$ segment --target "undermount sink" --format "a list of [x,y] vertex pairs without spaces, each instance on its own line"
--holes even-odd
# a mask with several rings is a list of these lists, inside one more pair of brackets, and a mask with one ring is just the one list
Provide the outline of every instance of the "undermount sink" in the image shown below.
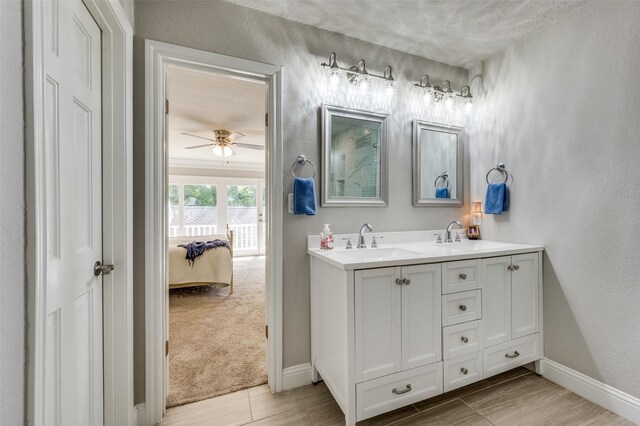
[[360,260],[387,259],[395,259],[416,256],[420,254],[420,253],[414,251],[396,248],[369,248],[365,249],[357,249],[336,251],[332,253],[333,255],[356,261]]

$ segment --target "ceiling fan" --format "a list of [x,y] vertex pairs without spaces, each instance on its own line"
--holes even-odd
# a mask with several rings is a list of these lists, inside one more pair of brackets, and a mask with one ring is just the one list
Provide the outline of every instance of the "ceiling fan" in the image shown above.
[[234,142],[238,139],[244,136],[244,134],[237,132],[233,132],[226,130],[213,130],[215,139],[212,139],[196,135],[183,132],[180,134],[206,140],[213,142],[207,144],[185,147],[185,149],[193,149],[211,146],[213,146],[213,154],[219,157],[228,157],[235,154],[233,147],[253,149],[256,150],[263,150],[266,148],[262,145],[240,143]]

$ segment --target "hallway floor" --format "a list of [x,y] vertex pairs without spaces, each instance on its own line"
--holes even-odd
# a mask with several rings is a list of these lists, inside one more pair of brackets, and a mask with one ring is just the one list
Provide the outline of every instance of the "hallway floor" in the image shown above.
[[[523,368],[518,368],[459,389],[358,423],[358,425],[507,425],[633,425],[630,422]],[[167,410],[162,426],[203,425],[305,425],[344,425],[344,415],[324,384],[320,383],[316,387],[311,385],[273,396],[266,385],[256,387],[211,399]]]

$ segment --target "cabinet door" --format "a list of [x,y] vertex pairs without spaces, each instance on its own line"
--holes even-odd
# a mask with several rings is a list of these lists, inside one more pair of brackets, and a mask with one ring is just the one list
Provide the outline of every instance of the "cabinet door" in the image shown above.
[[404,370],[436,362],[441,360],[441,305],[440,301],[441,287],[441,265],[437,264],[411,266],[402,268],[402,274],[403,280],[402,293],[402,369]]
[[401,281],[401,268],[382,268],[355,272],[355,344],[356,366],[356,381],[360,382],[400,371],[401,367],[401,296],[402,284],[395,281]]
[[512,325],[512,339],[522,337],[539,331],[539,273],[538,256],[535,252],[521,255],[512,256],[512,264],[514,268],[511,274]]
[[482,259],[481,264],[482,312],[483,312],[482,325],[482,335],[483,347],[487,347],[507,341],[511,338],[511,273],[508,268],[511,264],[510,257],[502,257]]

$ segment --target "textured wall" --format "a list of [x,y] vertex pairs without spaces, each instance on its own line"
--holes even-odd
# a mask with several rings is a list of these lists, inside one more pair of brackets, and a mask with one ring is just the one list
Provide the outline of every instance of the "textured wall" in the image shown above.
[[25,271],[24,166],[24,142],[22,44],[22,3],[18,1],[1,1],[0,6],[0,94],[0,179],[0,425],[19,425],[24,423],[25,397],[24,389],[25,371]]
[[483,237],[491,239],[545,244],[546,250],[544,268],[544,321],[545,356],[640,398],[640,369],[632,367],[640,355],[640,284],[640,240],[637,236],[640,206],[640,96],[640,2],[590,2],[559,22],[547,27],[485,63],[484,86],[486,93],[478,103],[484,107],[478,123],[470,129],[472,199],[482,199],[485,189],[484,174],[499,161],[503,161],[512,175],[510,213],[495,217],[484,215]]
[[[467,71],[347,37],[223,2],[164,2],[137,1],[135,10],[134,71],[134,159],[135,165],[134,188],[135,211],[134,226],[140,236],[144,235],[144,44],[146,38],[273,64],[283,65],[285,70],[284,105],[284,166],[283,185],[285,194],[292,191],[292,180],[288,169],[298,154],[303,153],[318,165],[320,153],[318,122],[318,112],[324,88],[324,72],[318,64],[327,60],[330,52],[335,50],[342,65],[366,58],[369,71],[381,73],[387,63],[392,65],[399,84],[401,100],[390,118],[389,179],[389,208],[321,208],[315,217],[301,217],[284,214],[284,367],[310,362],[309,287],[309,271],[305,235],[322,231],[322,223],[332,223],[334,231],[340,233],[357,231],[363,222],[368,221],[379,231],[443,228],[450,220],[462,217],[461,208],[413,208],[411,201],[411,119],[418,118],[409,106],[408,93],[412,83],[427,72],[436,82],[448,77],[457,90],[469,80]],[[142,238],[137,238],[134,252],[139,254],[135,259],[135,368],[136,402],[144,401],[144,246]]]

